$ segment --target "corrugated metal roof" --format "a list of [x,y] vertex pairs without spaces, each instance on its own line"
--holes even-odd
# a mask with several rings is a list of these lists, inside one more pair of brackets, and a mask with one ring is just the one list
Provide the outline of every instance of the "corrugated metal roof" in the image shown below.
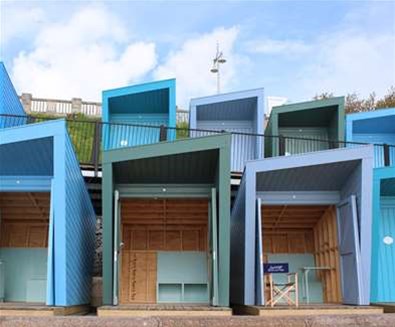
[[117,183],[214,183],[218,160],[219,155],[218,150],[209,150],[205,151],[189,152],[179,154],[155,157],[119,162],[114,164],[114,182]]
[[354,170],[360,163],[360,160],[354,160],[352,161],[348,161],[310,166],[262,172],[257,173],[256,185],[257,191],[337,191],[341,189],[343,185]]
[[202,105],[198,105],[196,108],[197,116],[197,120],[248,120],[253,121],[256,114],[257,108],[257,97],[249,97],[251,98],[246,98],[228,101],[224,101]]
[[47,137],[31,140],[4,144],[0,145],[0,175],[7,176],[53,176],[53,137]]

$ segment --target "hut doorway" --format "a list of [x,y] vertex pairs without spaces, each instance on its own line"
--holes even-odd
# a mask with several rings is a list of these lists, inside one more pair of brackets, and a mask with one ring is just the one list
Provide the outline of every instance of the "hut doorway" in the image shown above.
[[50,210],[50,192],[0,192],[0,300],[7,302],[21,302],[46,303],[47,273],[48,241],[48,234]]
[[[261,223],[263,263],[288,263],[289,271],[298,273],[299,290],[299,302],[304,303],[343,303],[343,298],[341,284],[340,268],[341,260],[338,236],[337,207],[333,205],[262,205],[260,210],[261,216]],[[280,279],[284,277],[280,275],[273,277]],[[266,299],[268,294],[264,293]]]
[[120,235],[119,268],[118,276],[119,284],[119,304],[174,303],[209,303],[218,281],[213,282],[213,277],[217,276],[216,267],[213,263],[213,250],[217,241],[209,236],[217,233],[215,224],[208,223],[217,219],[211,219],[212,202],[207,198],[121,198],[118,207],[120,220],[119,237]]

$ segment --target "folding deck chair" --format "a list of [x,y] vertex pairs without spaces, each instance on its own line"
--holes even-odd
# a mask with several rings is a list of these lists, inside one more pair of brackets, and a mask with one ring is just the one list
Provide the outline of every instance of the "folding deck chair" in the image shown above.
[[[282,283],[274,281],[272,273],[264,275],[268,279],[265,284],[268,289],[269,298],[265,305],[268,306],[274,307],[279,301],[284,300],[286,301],[288,305],[293,305],[297,307],[299,306],[298,297],[299,296],[298,291],[298,273],[287,273],[287,281]],[[292,294],[294,295],[294,299],[292,298]]]

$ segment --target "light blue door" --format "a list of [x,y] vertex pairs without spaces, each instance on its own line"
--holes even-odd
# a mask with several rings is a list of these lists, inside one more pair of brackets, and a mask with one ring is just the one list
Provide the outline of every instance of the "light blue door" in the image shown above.
[[357,214],[356,197],[353,195],[338,205],[337,217],[339,248],[340,261],[343,302],[344,304],[357,305],[362,304],[361,297],[363,288],[361,276],[362,272],[358,223]]
[[378,222],[379,227],[378,231],[378,235],[374,235],[375,239],[377,236],[377,267],[373,267],[376,269],[376,280],[373,280],[374,290],[372,300],[374,302],[395,302],[395,197],[381,197],[380,216]]
[[257,305],[263,305],[265,301],[264,296],[264,284],[263,261],[263,243],[262,229],[261,204],[261,200],[259,197],[256,201],[256,242],[257,246],[256,253],[256,295],[255,301]]

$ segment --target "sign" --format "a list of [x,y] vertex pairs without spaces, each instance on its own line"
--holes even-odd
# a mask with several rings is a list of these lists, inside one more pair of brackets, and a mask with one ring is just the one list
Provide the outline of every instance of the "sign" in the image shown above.
[[288,273],[289,271],[289,264],[287,263],[265,263],[264,266],[264,273]]

